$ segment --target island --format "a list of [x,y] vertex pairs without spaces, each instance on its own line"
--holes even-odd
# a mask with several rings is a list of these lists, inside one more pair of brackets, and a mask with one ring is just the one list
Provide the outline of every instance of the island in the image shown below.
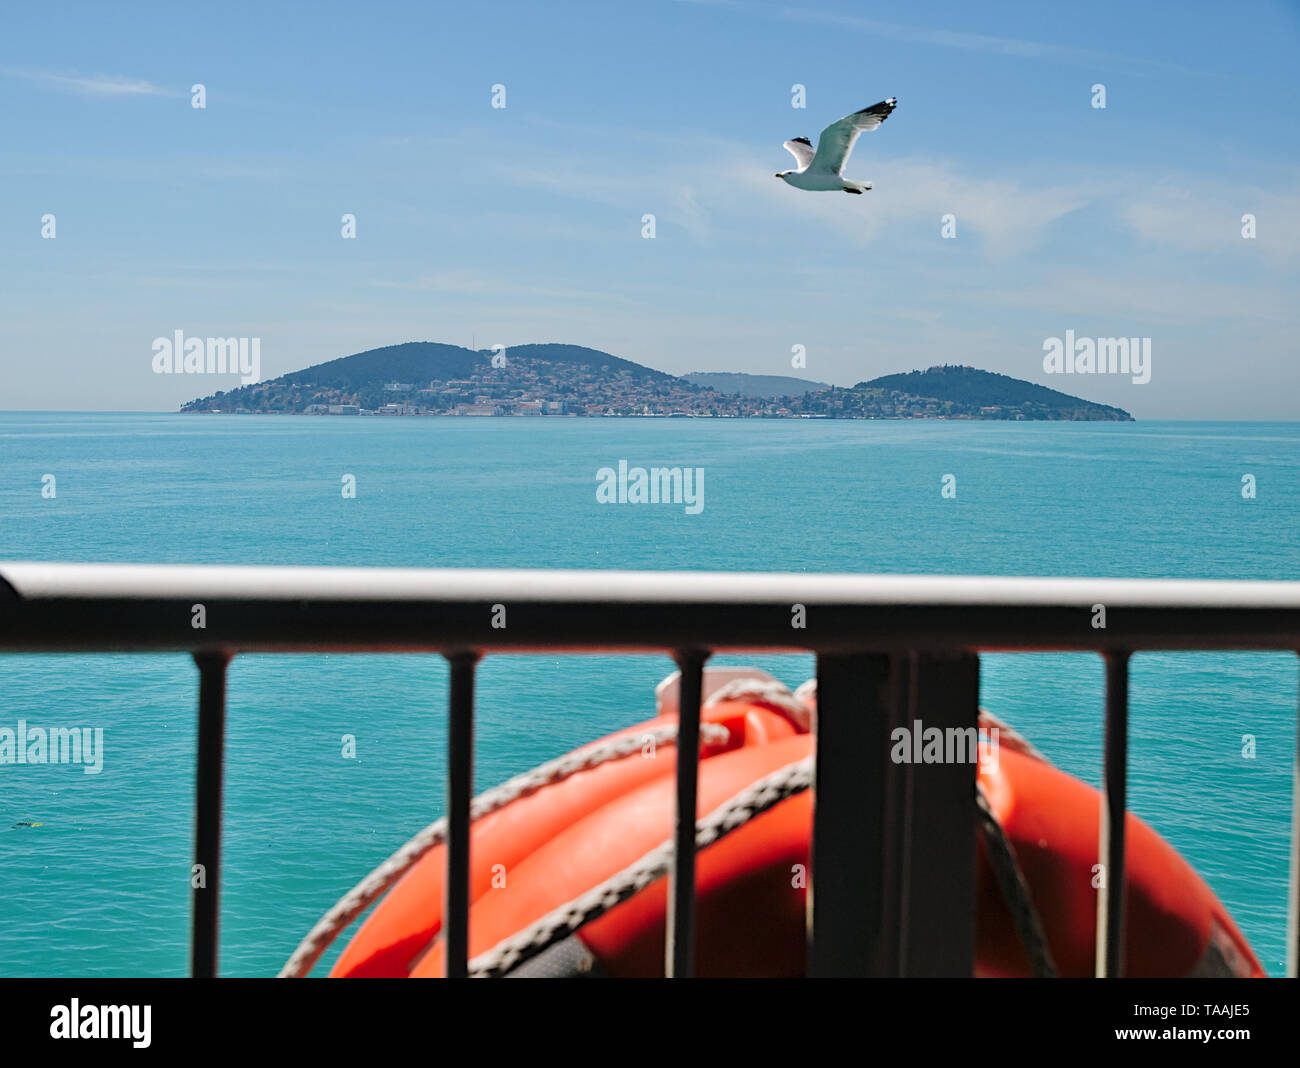
[[489,417],[520,416],[892,419],[1054,420],[1130,421],[1134,418],[1123,409],[1095,403],[1019,379],[962,365],[945,365],[877,378],[844,388],[790,377],[713,372],[675,376],[592,348],[553,343],[480,350],[432,342],[408,342],[349,355],[275,378],[198,398],[182,406],[181,412],[196,413]]

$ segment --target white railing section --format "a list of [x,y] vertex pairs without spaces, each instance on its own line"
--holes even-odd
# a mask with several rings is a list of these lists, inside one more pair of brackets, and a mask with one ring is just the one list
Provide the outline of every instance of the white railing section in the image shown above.
[[[1250,582],[716,573],[162,566],[0,563],[0,653],[187,652],[199,666],[195,862],[206,866],[207,886],[194,892],[191,974],[216,975],[226,669],[233,655],[263,652],[405,652],[443,655],[449,661],[448,866],[445,936],[448,975],[466,974],[475,672],[482,655],[511,652],[667,652],[682,667],[674,863],[670,877],[666,974],[691,975],[694,944],[694,823],[702,668],[711,652],[803,652],[817,656],[818,693],[816,783],[808,928],[810,975],[971,975],[974,962],[974,765],[896,765],[887,759],[890,730],[917,717],[939,727],[975,727],[978,714],[979,653],[995,651],[1088,650],[1106,661],[1105,756],[1099,860],[1111,875],[1098,903],[1097,975],[1122,974],[1129,655],[1138,650],[1286,650],[1300,649],[1300,582]],[[1300,971],[1300,800],[1293,798],[1287,974]]]

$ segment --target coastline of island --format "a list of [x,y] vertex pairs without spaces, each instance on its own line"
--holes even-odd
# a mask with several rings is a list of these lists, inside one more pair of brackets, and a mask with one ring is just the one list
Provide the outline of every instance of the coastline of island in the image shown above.
[[[809,381],[806,390],[794,393],[802,379],[712,371],[677,377],[594,349],[564,344],[529,345],[480,351],[432,342],[409,342],[350,355],[275,378],[198,398],[180,407],[183,413],[336,415],[419,417],[552,417],[884,419],[951,419],[1031,421],[1133,421],[1128,411],[1078,398],[1029,382],[963,365],[944,365],[860,382],[850,388]],[[716,387],[731,384],[735,393]]]

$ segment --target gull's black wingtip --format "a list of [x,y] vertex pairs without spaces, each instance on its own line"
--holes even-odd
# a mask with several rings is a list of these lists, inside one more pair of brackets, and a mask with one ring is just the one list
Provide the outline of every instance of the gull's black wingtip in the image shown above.
[[862,109],[858,114],[880,115],[883,119],[888,117],[897,106],[897,97],[892,97],[866,108]]

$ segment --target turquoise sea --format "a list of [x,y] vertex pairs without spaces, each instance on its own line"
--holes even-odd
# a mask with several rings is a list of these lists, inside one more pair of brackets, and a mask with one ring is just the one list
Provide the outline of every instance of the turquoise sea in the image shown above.
[[[735,570],[1281,579],[1300,578],[1300,424],[1160,423],[1086,424],[918,422],[348,418],[0,413],[0,560]],[[73,765],[0,765],[0,975],[181,976],[187,968],[196,674],[186,656],[25,657],[0,656],[0,722],[104,728],[104,765],[98,776]],[[442,808],[446,670],[435,656],[237,658],[230,675],[221,971],[229,975],[273,975],[321,912]],[[1201,871],[1235,916],[1270,972],[1283,971],[1291,765],[1296,743],[1297,663],[1291,654],[1142,654],[1134,659],[1130,803]],[[653,711],[652,686],[672,668],[666,657],[494,657],[481,670],[475,783],[480,789]],[[1096,784],[1100,766],[1102,669],[1092,655],[1003,655],[984,658],[981,703],[1025,732],[1056,763]],[[690,516],[681,505],[598,505],[595,471],[627,462],[704,468],[704,511]],[[793,686],[813,673],[810,656],[753,660]],[[342,757],[344,734],[356,736],[356,760]],[[946,474],[956,476],[956,499],[939,493]],[[1256,477],[1257,497],[1242,498],[1244,474]],[[346,474],[356,476],[356,499],[340,494]],[[44,475],[55,475],[56,498],[42,497]],[[1242,757],[1245,734],[1256,737],[1255,758]]]

